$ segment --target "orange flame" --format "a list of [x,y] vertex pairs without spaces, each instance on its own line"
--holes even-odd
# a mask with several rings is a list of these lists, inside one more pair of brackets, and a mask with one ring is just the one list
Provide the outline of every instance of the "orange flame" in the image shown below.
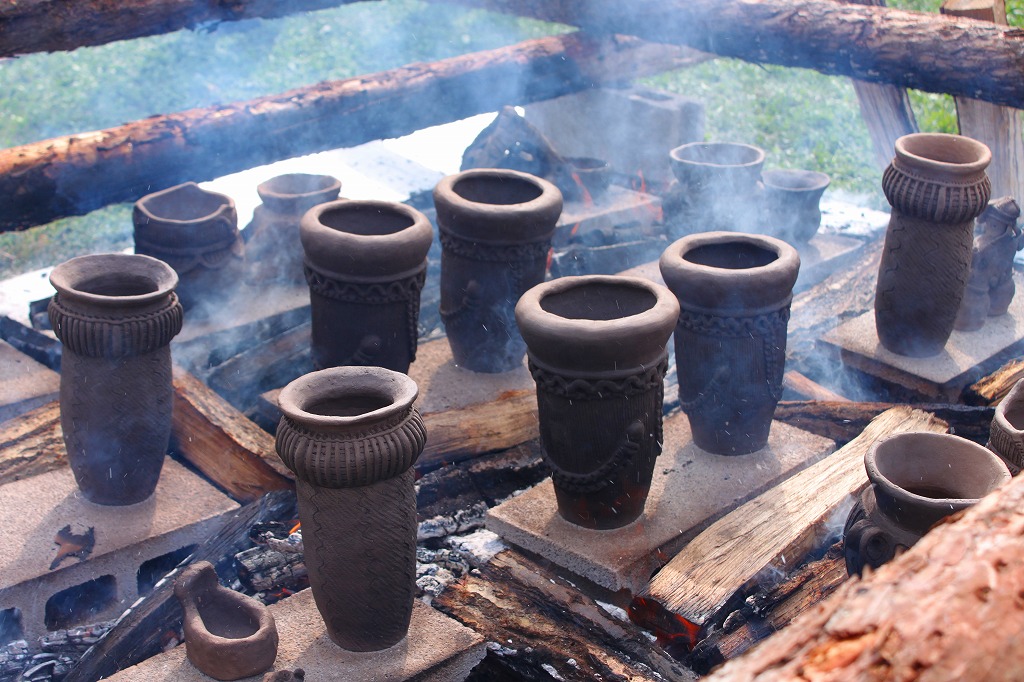
[[636,596],[629,607],[628,613],[632,621],[638,625],[653,632],[657,636],[659,644],[664,647],[670,644],[675,645],[682,644],[691,652],[700,639],[702,627],[677,614],[671,612],[655,601]]
[[581,193],[581,201],[585,207],[593,207],[594,202],[592,197],[576,171],[571,171],[571,177],[580,189]]
[[301,528],[301,522],[299,522],[295,524],[295,526],[289,531],[289,535],[293,534]]

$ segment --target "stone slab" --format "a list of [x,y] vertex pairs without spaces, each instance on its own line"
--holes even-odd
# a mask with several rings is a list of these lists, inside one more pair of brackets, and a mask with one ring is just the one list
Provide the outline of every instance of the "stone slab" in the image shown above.
[[537,554],[612,591],[627,589],[634,593],[644,588],[651,576],[700,531],[731,510],[799,470],[833,452],[835,445],[832,441],[775,421],[766,448],[744,456],[716,456],[694,446],[687,417],[679,411],[667,417],[664,424],[665,446],[658,462],[643,516],[628,527],[607,531],[585,530],[562,519],[557,513],[551,479],[489,510],[485,526],[516,546]]
[[58,399],[59,395],[60,377],[57,373],[16,349],[4,341],[0,341],[0,417],[0,422],[13,418],[39,406]]
[[[303,668],[306,679],[312,681],[340,680],[359,682],[418,680],[446,682],[465,679],[473,668],[486,654],[485,642],[481,636],[418,600],[414,604],[410,633],[403,641],[384,651],[369,653],[356,653],[341,649],[329,639],[310,590],[306,589],[269,607],[275,618],[280,640],[277,658],[271,671]],[[198,671],[187,659],[184,644],[107,678],[112,682],[200,682],[213,679]],[[243,679],[260,681],[262,674]]]
[[[954,331],[942,352],[929,358],[912,358],[890,352],[879,343],[873,310],[844,323],[825,335],[821,341],[824,347],[840,354],[843,363],[892,385],[903,388],[928,399],[943,402],[957,402],[964,388],[999,367],[1024,349],[1024,296],[1019,295],[1014,298],[1006,315],[988,318],[982,329],[975,331]],[[1019,292],[1024,286],[1024,275],[1016,271],[1014,279]]]
[[[166,459],[156,491],[147,501],[124,507],[100,506],[84,500],[68,467],[0,486],[0,572],[0,610],[18,608],[22,615],[22,627],[27,640],[45,633],[44,610],[47,601],[56,593],[104,576],[113,576],[113,594],[88,619],[90,623],[117,615],[138,598],[137,572],[142,563],[204,541],[219,525],[222,519],[238,508],[238,504],[170,458]],[[59,548],[54,539],[66,525],[78,536],[93,528],[95,545],[86,558],[66,557],[55,566]]]

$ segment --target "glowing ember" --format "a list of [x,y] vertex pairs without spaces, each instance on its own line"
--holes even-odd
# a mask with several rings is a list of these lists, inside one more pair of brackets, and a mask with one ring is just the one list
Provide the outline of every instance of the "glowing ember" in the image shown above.
[[700,639],[702,627],[686,619],[665,609],[655,601],[637,597],[630,604],[628,611],[631,620],[638,625],[653,632],[657,636],[659,645],[663,647],[683,645],[690,652]]

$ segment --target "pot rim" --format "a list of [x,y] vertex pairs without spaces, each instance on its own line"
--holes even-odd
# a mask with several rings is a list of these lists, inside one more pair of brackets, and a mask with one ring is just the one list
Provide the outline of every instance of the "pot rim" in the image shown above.
[[1001,480],[993,489],[1006,484],[1011,478],[1009,471],[1000,458],[988,449],[974,442],[952,434],[944,433],[911,431],[894,434],[872,445],[866,454],[864,460],[868,479],[886,494],[894,498],[934,511],[942,510],[945,514],[976,504],[980,498],[938,498],[922,496],[910,491],[896,483],[882,473],[877,461],[879,448],[894,447],[890,444],[914,440],[935,441],[935,448],[944,443],[954,443],[964,450],[961,460],[972,457],[974,466],[985,464],[993,464],[993,475]]
[[[135,202],[134,208],[145,215],[151,221],[166,225],[192,225],[200,221],[208,221],[220,215],[226,211],[235,209],[234,199],[225,194],[204,189],[194,182],[191,181],[148,194]],[[147,205],[150,200],[167,195],[182,192],[188,192],[192,194],[199,194],[217,198],[221,200],[221,204],[214,211],[202,216],[184,219],[173,218],[153,213]]]
[[[476,168],[443,177],[437,184],[434,191],[445,191],[449,193],[449,201],[454,205],[465,210],[506,212],[511,211],[529,212],[543,210],[556,198],[560,198],[561,193],[553,183],[531,174],[510,169],[492,168]],[[510,179],[530,184],[540,190],[540,195],[528,201],[508,204],[496,204],[474,201],[467,199],[455,191],[455,186],[461,181],[478,177],[493,178],[501,180]]]
[[[983,143],[967,136],[944,133],[911,133],[897,139],[894,146],[896,159],[916,166],[954,175],[969,175],[981,172],[989,165],[992,159],[991,149]],[[934,141],[944,141],[950,144],[962,146],[975,153],[975,160],[961,163],[938,160],[911,150],[921,144]]]
[[[335,190],[340,191],[342,185],[341,181],[334,177],[326,174],[321,174],[298,172],[275,175],[257,185],[257,193],[264,202],[268,199],[280,202],[292,201],[296,202]],[[292,178],[300,178],[320,181],[321,185],[317,188],[302,192],[285,192],[274,189],[274,185]]]
[[[311,372],[292,381],[279,393],[278,402],[282,414],[298,424],[318,428],[344,428],[379,422],[404,413],[411,408],[418,395],[418,386],[415,381],[405,374],[379,367],[365,366],[342,366]],[[327,416],[309,412],[308,408],[317,402],[355,395],[369,394],[391,401],[387,405],[352,416]]]
[[1019,434],[1024,433],[1024,429],[1020,429],[1015,427],[1011,424],[1006,416],[1006,412],[1011,406],[1011,404],[1024,400],[1024,379],[1019,379],[996,407],[993,419],[996,424],[1005,431],[1011,434]]
[[[827,189],[831,181],[830,175],[822,172],[806,169],[786,169],[781,168],[767,170],[762,173],[762,181],[766,188],[770,187],[773,191],[794,192],[812,192]],[[772,180],[781,176],[800,176],[808,179],[809,183],[805,186],[795,187],[777,183]]]
[[[172,293],[180,281],[177,273],[165,262],[144,254],[104,253],[78,256],[55,266],[49,276],[49,281],[60,295],[69,299],[104,307],[117,307],[148,304],[159,301]],[[131,275],[143,277],[155,286],[155,291],[140,294],[121,296],[99,294],[83,291],[78,288],[83,283],[104,274],[127,271]]]
[[[764,149],[750,144],[734,142],[690,142],[674,148],[669,152],[671,160],[677,163],[698,166],[718,168],[737,168],[754,167],[763,164],[766,158],[766,153]],[[727,147],[749,149],[755,152],[754,159],[745,163],[737,163],[725,164],[681,158],[682,150],[692,149],[698,147]]]

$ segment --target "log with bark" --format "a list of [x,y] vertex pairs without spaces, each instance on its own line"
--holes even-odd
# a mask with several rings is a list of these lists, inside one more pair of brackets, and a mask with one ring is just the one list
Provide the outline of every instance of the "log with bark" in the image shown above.
[[979,380],[965,389],[962,398],[967,405],[982,405],[995,406],[1002,400],[1017,382],[1024,378],[1024,360],[1012,360],[991,374]]
[[716,682],[737,682],[743,680],[976,680],[1024,680],[1024,642],[1019,635],[1024,625],[1024,517],[1024,479],[1018,477],[964,512],[946,520],[900,557],[860,580],[851,579],[826,600],[745,655],[729,662],[708,679]]
[[6,483],[62,468],[68,465],[61,424],[59,403],[55,401],[0,424],[0,484]]
[[420,129],[512,105],[520,105],[664,71],[685,63],[685,50],[626,37],[596,39],[577,33],[538,39],[434,62],[413,64],[388,71],[314,85],[250,101],[152,117],[117,127],[28,144],[0,152],[0,231],[23,229],[65,216],[81,214],[110,203],[133,201],[148,193],[186,181],[201,181],[286,158],[408,134]]

